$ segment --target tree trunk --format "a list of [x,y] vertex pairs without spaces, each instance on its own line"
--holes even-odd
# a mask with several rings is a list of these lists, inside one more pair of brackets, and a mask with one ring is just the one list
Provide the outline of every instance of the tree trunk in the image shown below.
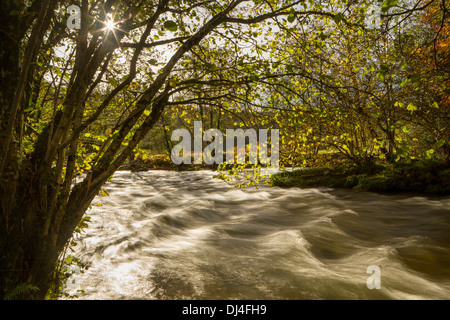
[[[2,34],[0,38],[0,134],[0,150],[4,149],[6,135],[5,133],[10,113],[16,86],[18,81],[20,72],[19,65],[20,55],[18,41],[16,26],[9,13],[12,10],[17,9],[12,1],[6,1],[5,5],[2,9],[0,15],[0,27]],[[0,299],[4,294],[4,290],[7,285],[9,272],[14,266],[6,262],[11,252],[7,241],[11,239],[10,231],[14,222],[10,220],[11,213],[14,209],[15,197],[15,190],[17,186],[17,163],[16,159],[11,159],[14,152],[9,153],[9,159],[4,159],[7,155],[0,151],[0,161],[6,163],[0,182],[0,202],[1,200],[0,214]],[[15,141],[11,141],[11,149],[15,148]],[[17,247],[15,254],[19,254]],[[17,233],[12,235],[18,237]]]

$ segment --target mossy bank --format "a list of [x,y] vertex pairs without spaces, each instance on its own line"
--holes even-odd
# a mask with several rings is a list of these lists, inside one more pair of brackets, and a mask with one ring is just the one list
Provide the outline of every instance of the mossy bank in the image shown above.
[[366,191],[396,193],[401,192],[446,195],[450,195],[450,165],[429,160],[407,163],[397,163],[386,165],[376,165],[368,170],[364,170],[354,167],[348,166],[344,166],[312,168],[307,168],[275,174],[269,179],[269,183],[273,186],[288,187],[315,187],[348,188],[361,191]]

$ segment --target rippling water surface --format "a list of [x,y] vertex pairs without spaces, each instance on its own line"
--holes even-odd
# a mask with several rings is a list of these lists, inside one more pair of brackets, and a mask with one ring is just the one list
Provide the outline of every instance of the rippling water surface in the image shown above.
[[[343,190],[319,189],[287,189],[266,187],[243,189],[233,188],[223,181],[212,178],[215,173],[208,171],[188,172],[150,171],[137,173],[119,172],[105,186],[111,196],[96,199],[102,206],[94,206],[89,212],[92,222],[84,235],[80,238],[76,253],[89,267],[76,281],[86,293],[80,299],[450,299],[450,198],[430,198],[412,195],[384,195]],[[381,271],[381,289],[368,290],[367,283],[367,266],[378,265]]]

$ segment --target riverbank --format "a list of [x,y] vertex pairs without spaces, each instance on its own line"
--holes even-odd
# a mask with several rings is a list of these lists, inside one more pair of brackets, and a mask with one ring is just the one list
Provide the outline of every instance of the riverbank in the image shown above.
[[[271,176],[268,183],[272,186],[309,188],[316,187],[344,188],[362,191],[393,193],[401,192],[446,195],[450,195],[450,167],[444,163],[428,160],[407,163],[401,162],[384,165],[377,165],[371,168],[370,172],[346,164],[332,165],[333,159],[329,160],[330,165],[282,172]],[[184,165],[175,165],[168,155],[155,155],[145,159],[128,160],[120,169],[133,171],[135,172],[153,170],[186,171],[209,170],[217,170],[217,165],[198,164]]]
[[420,161],[411,163],[398,163],[386,165],[379,165],[375,167],[371,173],[363,172],[355,167],[345,166],[310,168],[303,170],[295,170],[291,172],[284,172],[272,175],[269,181],[270,185],[282,187],[298,187],[302,188],[315,187],[346,188],[361,191],[365,191],[393,193],[401,192],[446,195],[450,195],[450,170],[449,166],[442,163],[431,161]]
[[201,164],[189,164],[191,165],[182,164],[178,165],[174,164],[169,155],[153,155],[145,159],[140,158],[127,160],[118,170],[128,170],[134,172],[153,170],[185,171],[210,170],[217,170],[218,165],[214,164],[213,165]]

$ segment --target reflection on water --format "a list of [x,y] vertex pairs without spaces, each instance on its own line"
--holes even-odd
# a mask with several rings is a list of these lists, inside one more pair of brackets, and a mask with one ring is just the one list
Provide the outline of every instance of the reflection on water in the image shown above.
[[[93,206],[89,213],[93,220],[78,244],[77,253],[90,268],[76,280],[85,292],[83,299],[450,299],[450,198],[430,198],[412,195],[385,195],[355,192],[346,190],[281,188],[238,189],[212,177],[214,173],[208,171],[186,172],[150,171],[142,173],[119,172],[105,186],[111,196],[94,200],[102,203],[101,207]],[[372,264],[381,268],[381,289],[368,290],[366,268]]]

